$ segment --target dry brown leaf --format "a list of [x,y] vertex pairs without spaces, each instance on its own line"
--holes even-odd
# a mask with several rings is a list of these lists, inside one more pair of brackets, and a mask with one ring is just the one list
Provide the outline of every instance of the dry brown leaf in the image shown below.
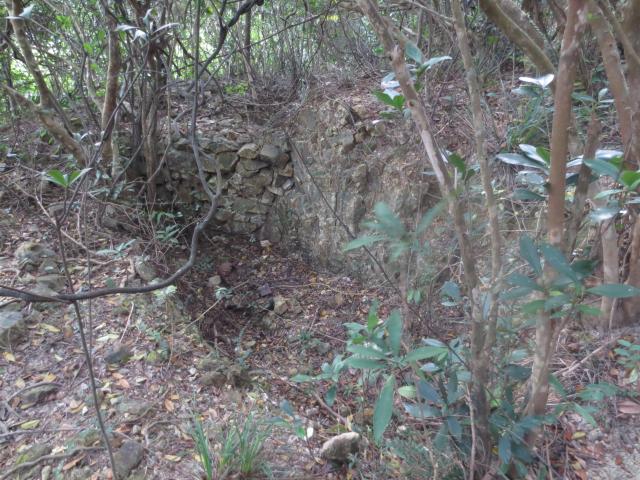
[[64,465],[62,469],[63,471],[67,471],[74,467],[83,459],[85,455],[81,455],[76,458],[70,461]]
[[122,388],[125,389],[129,389],[130,387],[130,385],[128,381],[124,378],[121,378],[117,380],[116,384]]
[[165,408],[168,412],[172,412],[175,410],[175,406],[173,402],[169,399],[165,399],[164,404]]
[[626,414],[635,415],[640,414],[640,404],[637,403],[629,399],[620,402],[618,406],[619,412]]

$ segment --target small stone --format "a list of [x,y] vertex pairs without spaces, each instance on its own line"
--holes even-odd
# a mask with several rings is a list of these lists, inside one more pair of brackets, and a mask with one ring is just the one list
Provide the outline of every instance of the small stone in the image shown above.
[[295,315],[302,313],[303,309],[300,303],[297,299],[292,298],[288,300],[288,310],[289,312],[294,314]]
[[131,417],[136,419],[142,417],[148,413],[152,409],[152,404],[143,400],[131,399],[125,399],[119,403],[116,409],[121,414],[128,418]]
[[114,459],[118,478],[127,478],[133,469],[142,461],[144,450],[141,444],[132,440],[126,440],[114,455]]
[[214,288],[220,286],[222,283],[222,278],[218,275],[214,275],[208,279],[207,283],[209,287]]
[[144,281],[149,282],[158,277],[155,269],[147,259],[143,257],[135,257],[134,262],[134,268],[137,275]]
[[51,274],[55,274],[59,273],[58,263],[52,258],[45,258],[40,265],[39,270],[38,268],[38,273],[42,275]]
[[278,315],[282,315],[287,312],[287,311],[289,307],[287,300],[287,299],[281,296],[276,296],[274,299],[274,310],[273,308],[274,313]]
[[65,277],[59,274],[48,274],[36,277],[36,284],[41,287],[43,287],[55,292],[58,292],[64,289],[66,282]]
[[53,394],[57,392],[59,388],[57,385],[51,384],[45,384],[47,385],[42,385],[26,390],[21,396],[22,401],[26,404],[37,404],[42,402]]
[[239,157],[236,153],[232,152],[222,152],[218,154],[217,153],[216,158],[221,170],[224,173],[229,173],[233,171],[237,163],[238,163]]
[[339,463],[346,463],[351,455],[354,455],[358,453],[360,449],[360,435],[355,432],[348,432],[336,436],[326,441],[322,446],[320,454],[322,458]]
[[80,432],[76,435],[74,439],[77,444],[85,447],[89,447],[97,444],[102,441],[102,436],[100,430],[96,429],[87,429]]
[[4,311],[0,311],[0,349],[8,348],[12,343],[20,340],[23,336],[26,330],[23,314],[17,311]]
[[264,284],[259,287],[258,288],[258,292],[261,297],[265,297],[271,295],[272,295],[273,292],[271,288],[268,284]]
[[255,159],[258,155],[259,151],[259,147],[254,143],[249,143],[242,146],[238,152],[238,156],[248,159]]
[[131,358],[132,354],[131,349],[127,345],[121,344],[116,344],[105,356],[105,362],[111,365],[122,365],[126,363]]
[[41,480],[49,480],[50,476],[51,476],[52,468],[50,465],[46,465],[48,466],[44,466],[41,471]]
[[288,163],[284,168],[278,171],[278,175],[285,177],[293,177],[294,174],[293,165],[292,163]]

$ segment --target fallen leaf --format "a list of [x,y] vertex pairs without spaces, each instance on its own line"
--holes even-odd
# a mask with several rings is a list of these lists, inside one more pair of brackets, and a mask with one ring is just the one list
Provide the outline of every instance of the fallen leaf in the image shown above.
[[15,356],[12,353],[8,352],[3,352],[3,356],[6,361],[9,362],[15,362],[16,360]]
[[81,455],[76,458],[72,460],[65,464],[62,468],[63,472],[69,470],[77,465],[85,456],[86,455]]
[[21,378],[18,378],[15,383],[16,387],[17,387],[20,389],[24,388],[26,385],[25,381]]
[[580,431],[576,431],[572,436],[572,440],[575,440],[580,439],[586,437],[586,432]]
[[45,323],[41,323],[40,326],[43,329],[48,331],[52,333],[58,333],[61,331],[58,327]]
[[42,380],[40,381],[47,382],[52,382],[57,378],[56,375],[50,372],[49,372],[42,376]]
[[128,389],[130,388],[130,384],[129,383],[125,378],[121,378],[115,383],[119,386],[124,389]]
[[175,410],[175,406],[173,402],[169,399],[165,399],[164,404],[165,408],[168,412],[172,412]]
[[635,415],[640,414],[640,404],[637,403],[629,399],[623,401],[619,404],[618,408],[620,412],[626,414]]
[[621,465],[623,464],[623,460],[621,456],[617,455],[615,458],[615,464],[617,465]]
[[167,460],[174,462],[179,462],[181,461],[181,457],[167,454],[168,455],[164,455],[164,458]]
[[180,395],[178,394],[173,394],[170,396],[171,400],[178,400],[180,399]]
[[34,429],[38,427],[40,423],[40,420],[36,419],[32,420],[30,420],[21,424],[20,425],[21,428],[25,430],[29,430]]

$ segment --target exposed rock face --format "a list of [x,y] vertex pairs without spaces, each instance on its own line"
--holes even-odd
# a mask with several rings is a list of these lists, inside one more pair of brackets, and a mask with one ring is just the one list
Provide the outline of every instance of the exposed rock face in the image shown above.
[[[379,119],[362,119],[358,112],[366,117],[366,108],[355,104],[352,110],[337,100],[320,106],[308,107],[301,110],[296,121],[297,129],[292,140],[292,171],[284,170],[278,174],[281,181],[275,183],[277,189],[269,189],[278,197],[264,228],[264,237],[272,241],[294,242],[302,247],[316,263],[335,271],[346,271],[365,277],[371,275],[370,264],[360,252],[345,254],[344,247],[350,239],[335,213],[354,235],[360,234],[362,221],[372,215],[374,204],[384,201],[410,228],[432,204],[437,188],[432,176],[425,175],[426,163],[411,133],[413,129],[404,125],[402,119],[395,119],[392,127],[396,130],[393,137],[379,136],[386,122]],[[295,184],[295,189],[288,189],[287,179]],[[294,178],[285,178],[291,172]]]
[[14,342],[18,342],[22,337],[26,331],[26,327],[23,315],[21,312],[13,311],[4,311],[0,311],[0,350],[7,348]]

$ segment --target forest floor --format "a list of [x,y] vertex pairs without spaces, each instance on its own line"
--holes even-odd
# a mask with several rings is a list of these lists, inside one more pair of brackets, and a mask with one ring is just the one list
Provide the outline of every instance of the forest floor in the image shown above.
[[[355,424],[370,424],[372,407],[359,408],[355,375],[343,375],[335,404],[330,408],[323,400],[327,385],[299,384],[289,380],[296,374],[317,375],[323,363],[344,352],[346,340],[345,322],[365,322],[372,300],[379,299],[383,318],[393,306],[394,295],[381,284],[365,286],[346,276],[316,271],[297,253],[242,237],[205,235],[196,266],[172,288],[145,295],[104,297],[82,304],[82,316],[91,349],[101,409],[116,454],[130,478],[176,479],[203,478],[193,430],[198,420],[210,438],[215,457],[235,466],[237,452],[225,452],[225,443],[235,429],[265,437],[262,460],[254,462],[254,478],[298,479],[363,478],[410,478],[398,459],[367,444],[354,465],[336,467],[319,457],[323,442]],[[0,299],[0,314],[21,316],[24,327],[0,356],[0,479],[110,479],[107,457],[100,441],[85,359],[79,340],[78,324],[72,307],[62,304],[27,304]],[[640,407],[627,399],[615,398],[600,402],[597,427],[589,426],[578,414],[565,414],[546,434],[542,453],[555,468],[557,478],[601,479],[640,478]],[[58,290],[65,284],[61,275],[62,257],[53,228],[37,198],[25,193],[38,190],[38,172],[8,161],[0,172],[1,215],[0,220],[0,283],[9,286]],[[105,255],[93,256],[88,271],[86,251],[79,245],[67,245],[68,266],[79,289],[90,277],[93,286],[118,284],[136,285],[170,273],[186,259],[188,251],[182,238],[172,246],[146,241],[130,229],[136,212],[116,209],[120,228],[112,231],[94,225],[94,212],[89,213],[90,232],[69,231],[77,238],[90,238],[91,252],[105,251]],[[598,382],[622,383],[627,374],[615,363],[615,340],[623,337],[638,344],[640,335],[630,330],[606,338],[572,330],[562,337],[556,366],[564,385],[578,391],[582,385]],[[438,319],[445,339],[457,335],[444,317]],[[47,190],[45,206],[62,199],[61,191]],[[118,248],[134,238],[138,239],[126,249]]]

